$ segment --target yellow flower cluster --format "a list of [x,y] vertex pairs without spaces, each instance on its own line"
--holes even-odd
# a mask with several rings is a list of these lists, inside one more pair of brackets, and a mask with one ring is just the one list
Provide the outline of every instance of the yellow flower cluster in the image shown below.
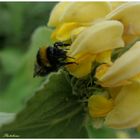
[[119,57],[118,57],[113,63],[111,59],[113,51],[118,48],[123,49],[135,40],[139,38],[140,34],[140,3],[105,2],[63,2],[56,5],[51,14],[49,19],[48,25],[56,28],[52,35],[52,39],[55,41],[70,41],[72,42],[68,52],[68,56],[74,57],[77,64],[74,64],[67,66],[68,71],[74,76],[78,78],[82,78],[88,75],[92,70],[96,62],[102,64],[98,67],[97,67],[95,76],[98,80],[99,84],[106,89],[108,96],[103,94],[97,95],[93,95],[89,98],[88,103],[89,113],[91,117],[96,118],[104,117],[105,121],[105,124],[113,128],[126,128],[137,127],[140,123],[140,110],[139,112],[140,104],[140,41],[138,41],[129,49]]

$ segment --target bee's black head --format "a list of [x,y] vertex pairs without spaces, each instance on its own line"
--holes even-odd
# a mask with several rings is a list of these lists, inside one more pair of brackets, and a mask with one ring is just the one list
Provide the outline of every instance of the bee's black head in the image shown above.
[[36,63],[34,67],[34,72],[33,77],[39,76],[44,77],[42,76],[47,76],[49,73],[57,71],[59,69],[56,67],[54,67],[50,66],[52,67],[40,66],[40,65]]
[[45,76],[46,74],[45,68],[44,68],[40,66],[36,63],[34,67],[34,72],[33,77],[40,76]]

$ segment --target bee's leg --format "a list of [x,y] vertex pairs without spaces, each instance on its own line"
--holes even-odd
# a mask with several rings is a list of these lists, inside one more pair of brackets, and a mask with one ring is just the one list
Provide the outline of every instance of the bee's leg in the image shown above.
[[70,44],[61,42],[55,42],[54,45],[54,47],[58,48],[61,47],[66,46],[70,46]]
[[74,64],[76,64],[76,62],[66,62],[65,65]]
[[58,48],[59,47],[63,46],[63,42],[55,42],[54,45],[54,47]]
[[62,62],[61,61],[60,66],[71,65],[69,64],[74,64],[78,65],[78,63],[74,62]]

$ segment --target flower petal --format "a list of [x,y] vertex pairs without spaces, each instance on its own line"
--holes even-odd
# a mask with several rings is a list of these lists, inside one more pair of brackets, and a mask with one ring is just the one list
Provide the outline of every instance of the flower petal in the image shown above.
[[85,76],[91,72],[92,67],[92,63],[95,59],[96,56],[92,54],[80,54],[74,57],[75,58],[75,62],[78,64],[72,64],[67,66],[68,71],[73,75],[78,78],[84,77]]
[[105,51],[101,53],[97,54],[96,59],[97,62],[102,63],[112,64],[111,58],[112,52],[113,51],[108,50],[110,51]]
[[106,16],[106,19],[110,19],[117,20],[121,21],[124,25],[125,29],[125,33],[123,34],[128,35],[132,35],[133,38],[135,34],[136,35],[139,36],[140,34],[140,20],[139,16],[140,10],[140,3],[127,3],[125,4],[124,4],[113,11]]
[[79,35],[72,44],[69,52],[71,56],[74,56],[79,53],[91,53],[95,54],[100,53],[104,51],[111,50],[115,48],[122,47],[124,46],[124,43],[121,37],[123,32],[123,26],[120,22],[116,21],[102,21],[86,29],[80,34]]
[[78,22],[82,23],[91,22],[99,18],[102,18],[106,16],[104,15],[106,15],[111,11],[111,7],[109,3],[107,2],[71,2],[71,4],[67,7],[60,20],[62,21],[60,22]]
[[119,58],[118,58],[105,74],[99,79],[104,86],[109,87],[111,86],[112,87],[118,86],[124,83],[122,82],[125,80],[131,79],[130,78],[135,76],[136,75],[140,73],[140,63],[139,59],[140,55],[140,41],[136,43],[135,43],[132,48],[131,48]]
[[72,42],[76,39],[79,34],[87,28],[88,27],[84,27],[83,26],[79,27],[71,31],[71,36]]
[[71,4],[71,2],[61,2],[57,4],[52,11],[48,22],[48,26],[54,26],[54,27],[59,25],[60,23],[60,19],[61,15],[62,15],[69,4]]
[[136,83],[135,81],[135,83],[128,85],[122,88],[119,93],[117,97],[116,98],[115,102],[115,106],[111,112],[109,112],[104,123],[110,127],[115,128],[128,128],[135,127],[139,125],[140,125],[140,110],[139,112],[140,106],[140,83]]
[[107,99],[105,96],[101,95],[93,95],[89,98],[88,102],[89,114],[92,115],[90,116],[94,118],[99,117],[103,117],[107,115],[109,111],[110,112],[112,110],[113,106],[113,101],[111,99]]
[[108,70],[110,66],[111,65],[105,64],[101,64],[101,65],[97,67],[96,71],[95,76],[97,79],[101,79],[103,76]]
[[69,40],[71,37],[71,32],[75,29],[81,26],[80,25],[80,24],[73,22],[69,23],[65,23],[59,26],[58,27],[52,34],[51,38],[55,41],[62,41]]

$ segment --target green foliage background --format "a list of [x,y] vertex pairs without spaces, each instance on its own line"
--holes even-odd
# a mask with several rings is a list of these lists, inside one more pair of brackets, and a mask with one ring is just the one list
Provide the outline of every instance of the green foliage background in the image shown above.
[[51,73],[48,77],[40,78],[33,78],[33,73],[34,63],[36,55],[38,48],[46,45],[47,44],[52,44],[50,37],[52,30],[47,27],[47,22],[49,18],[50,12],[56,3],[57,2],[39,2],[35,3],[27,2],[21,3],[15,2],[8,2],[4,3],[0,3],[0,72],[0,138],[9,137],[34,138],[104,138],[135,138],[140,137],[138,133],[135,129],[123,130],[115,130],[104,127],[97,129],[93,128],[93,124],[83,109],[82,105],[77,101],[76,97],[72,95],[72,89],[71,85],[66,77],[66,73],[61,70],[56,73]]

